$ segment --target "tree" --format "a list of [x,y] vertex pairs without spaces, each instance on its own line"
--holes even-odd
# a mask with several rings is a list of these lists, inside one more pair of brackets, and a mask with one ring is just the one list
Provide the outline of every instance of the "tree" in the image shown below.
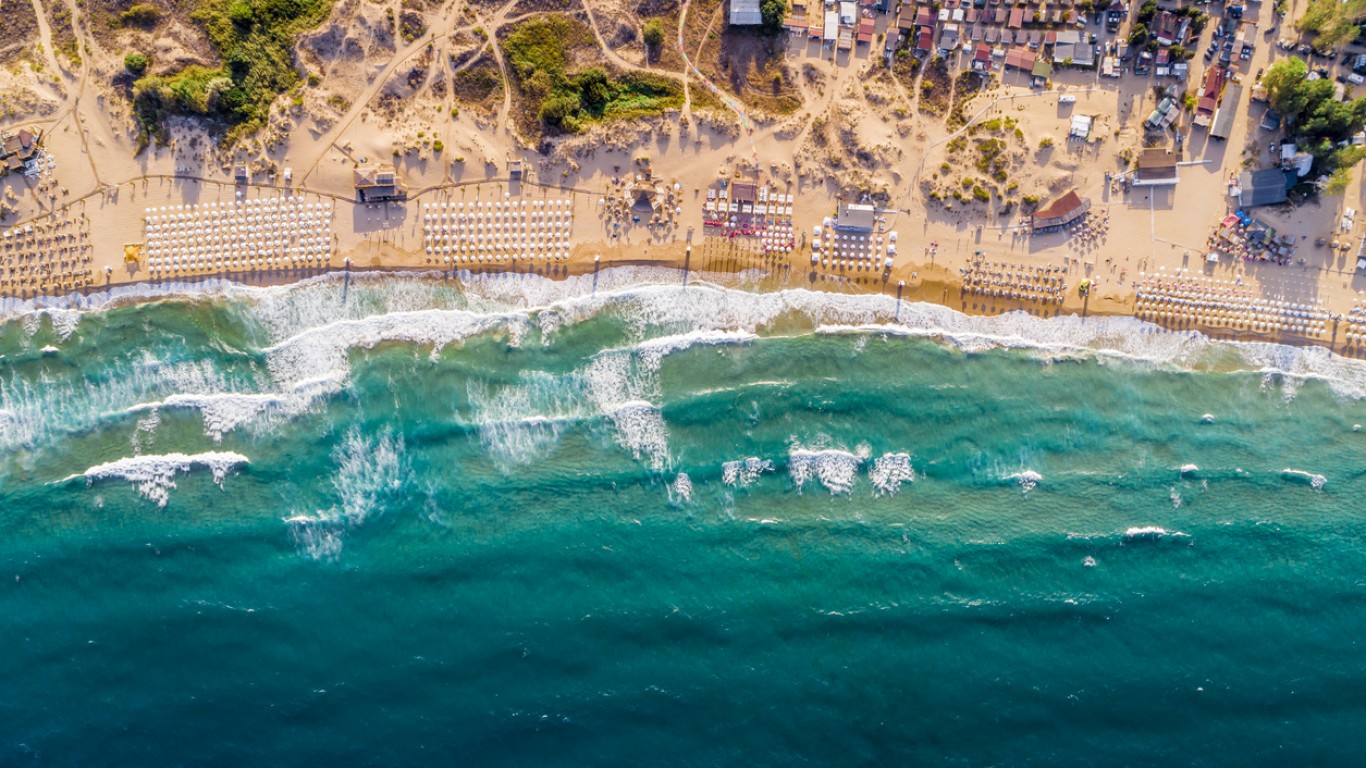
[[1314,43],[1316,49],[1325,50],[1338,47],[1355,41],[1359,34],[1358,24],[1366,18],[1366,0],[1312,0],[1304,15],[1294,24],[1300,31],[1317,32],[1319,36]]
[[1136,48],[1141,47],[1147,41],[1149,34],[1147,27],[1141,23],[1137,23],[1132,28],[1131,34],[1128,40],[1130,46]]
[[136,52],[130,52],[125,57],[124,61],[125,69],[134,76],[141,77],[145,72],[148,65],[148,59],[144,54]]
[[[1331,142],[1339,142],[1348,139],[1361,128],[1366,119],[1366,98],[1345,102],[1329,97],[1318,100],[1312,104],[1299,128],[1299,133],[1308,137],[1325,139]],[[1350,161],[1353,165],[1359,157]]]
[[1136,17],[1137,23],[1145,25],[1153,19],[1157,13],[1158,7],[1156,0],[1147,0],[1141,7]]
[[553,126],[561,126],[575,115],[580,107],[580,100],[571,96],[554,96],[543,102],[540,108],[539,115],[542,121]]
[[656,49],[660,47],[664,41],[664,33],[662,25],[659,19],[652,19],[645,24],[643,32],[643,39],[646,45]]
[[1297,57],[1288,57],[1275,62],[1264,74],[1261,81],[1266,88],[1269,102],[1288,122],[1293,122],[1308,105],[1308,94],[1305,87],[1308,68],[1304,60]]
[[787,5],[785,0],[763,0],[760,7],[761,14],[765,28],[771,33],[775,33],[780,30],[787,11]]
[[1350,167],[1341,167],[1334,170],[1331,174],[1327,183],[1323,189],[1326,194],[1335,196],[1342,195],[1346,190],[1350,181]]
[[611,92],[607,74],[602,67],[595,66],[584,70],[576,79],[582,105],[586,111],[596,114],[600,114],[611,99]]

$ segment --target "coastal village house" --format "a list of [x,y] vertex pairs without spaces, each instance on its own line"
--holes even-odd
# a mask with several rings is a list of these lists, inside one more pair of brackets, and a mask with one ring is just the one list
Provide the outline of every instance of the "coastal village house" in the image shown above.
[[1169,150],[1161,148],[1148,148],[1143,151],[1138,160],[1132,184],[1138,186],[1176,185],[1179,181],[1178,167],[1177,165],[1179,157]]
[[1076,190],[1072,190],[1048,205],[1038,210],[1031,215],[1031,228],[1033,232],[1038,233],[1052,231],[1066,226],[1085,216],[1090,209],[1090,200],[1077,194]]
[[359,203],[400,201],[407,199],[407,186],[399,179],[395,168],[391,164],[383,163],[372,164],[362,163],[354,169],[354,183]]
[[0,173],[17,172],[28,172],[24,167],[37,156],[42,136],[40,132],[36,133],[28,129],[21,129],[15,133],[0,130],[0,169]]
[[761,25],[763,21],[760,5],[760,0],[730,0],[729,24],[733,26],[752,26]]
[[854,232],[872,232],[876,223],[876,209],[873,205],[841,203],[838,210],[838,215],[835,227],[840,230]]
[[1289,173],[1279,168],[1269,168],[1256,171],[1245,172],[1241,174],[1235,195],[1241,208],[1249,208],[1286,202],[1288,189],[1294,184],[1297,178],[1293,172]]

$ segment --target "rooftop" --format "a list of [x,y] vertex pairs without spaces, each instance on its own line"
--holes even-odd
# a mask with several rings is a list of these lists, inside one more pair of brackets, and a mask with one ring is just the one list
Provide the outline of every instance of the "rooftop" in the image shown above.
[[1279,168],[1269,168],[1256,171],[1243,172],[1239,180],[1239,203],[1244,208],[1283,203],[1287,198],[1287,191],[1295,178]]
[[762,14],[760,10],[760,0],[730,0],[729,24],[735,26],[748,26],[759,25],[763,23]]

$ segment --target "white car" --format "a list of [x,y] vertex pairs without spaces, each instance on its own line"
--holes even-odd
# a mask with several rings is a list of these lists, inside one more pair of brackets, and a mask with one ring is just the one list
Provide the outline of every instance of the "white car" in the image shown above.
[[1070,104],[1075,103],[1076,97],[1072,95],[1063,95],[1058,98],[1058,104]]

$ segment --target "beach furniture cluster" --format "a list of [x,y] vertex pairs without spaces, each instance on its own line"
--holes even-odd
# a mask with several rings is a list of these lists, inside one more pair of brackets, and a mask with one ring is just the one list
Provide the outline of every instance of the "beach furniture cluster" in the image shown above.
[[767,187],[757,188],[755,199],[747,199],[743,184],[742,189],[733,199],[729,189],[724,187],[712,187],[707,190],[707,198],[704,204],[704,218],[712,221],[721,222],[731,218],[750,217],[782,219],[791,219],[794,195],[785,193],[770,193]]
[[331,223],[334,212],[324,203],[307,203],[301,197],[290,196],[147,208],[144,221],[146,266],[153,276],[229,271],[283,270],[326,265],[332,253]]
[[423,231],[427,255],[441,258],[446,263],[488,263],[522,259],[551,261],[569,259],[573,214],[572,199],[520,200],[428,203],[423,205]]
[[1291,263],[1296,254],[1296,240],[1292,235],[1278,234],[1274,227],[1239,209],[1223,218],[1207,240],[1208,255],[1223,256],[1245,261],[1272,261],[1284,265]]
[[1136,316],[1159,322],[1186,322],[1207,326],[1217,326],[1261,332],[1287,332],[1310,336],[1324,335],[1332,318],[1330,311],[1320,305],[1258,296],[1250,289],[1233,281],[1199,275],[1158,273],[1142,275],[1137,285]]
[[704,236],[733,239],[747,238],[752,250],[766,254],[789,254],[796,246],[792,217],[793,195],[774,191],[752,182],[736,181],[731,183],[719,182],[707,188],[707,197],[703,205]]
[[965,267],[960,267],[963,289],[967,294],[1055,304],[1061,304],[1065,296],[1066,288],[1065,269],[1058,265],[1025,265],[983,260],[978,260]]
[[1345,338],[1349,344],[1357,345],[1366,344],[1366,305],[1355,298],[1347,315],[1342,318],[1346,327]]
[[836,227],[833,219],[827,217],[823,225],[812,226],[812,248],[811,263],[813,267],[836,270],[861,270],[880,268],[891,269],[897,250],[897,232],[880,233],[842,230]]
[[93,280],[88,229],[82,215],[60,212],[42,220],[6,230],[0,236],[0,293],[13,295],[29,289],[44,291],[72,290],[91,284]]

